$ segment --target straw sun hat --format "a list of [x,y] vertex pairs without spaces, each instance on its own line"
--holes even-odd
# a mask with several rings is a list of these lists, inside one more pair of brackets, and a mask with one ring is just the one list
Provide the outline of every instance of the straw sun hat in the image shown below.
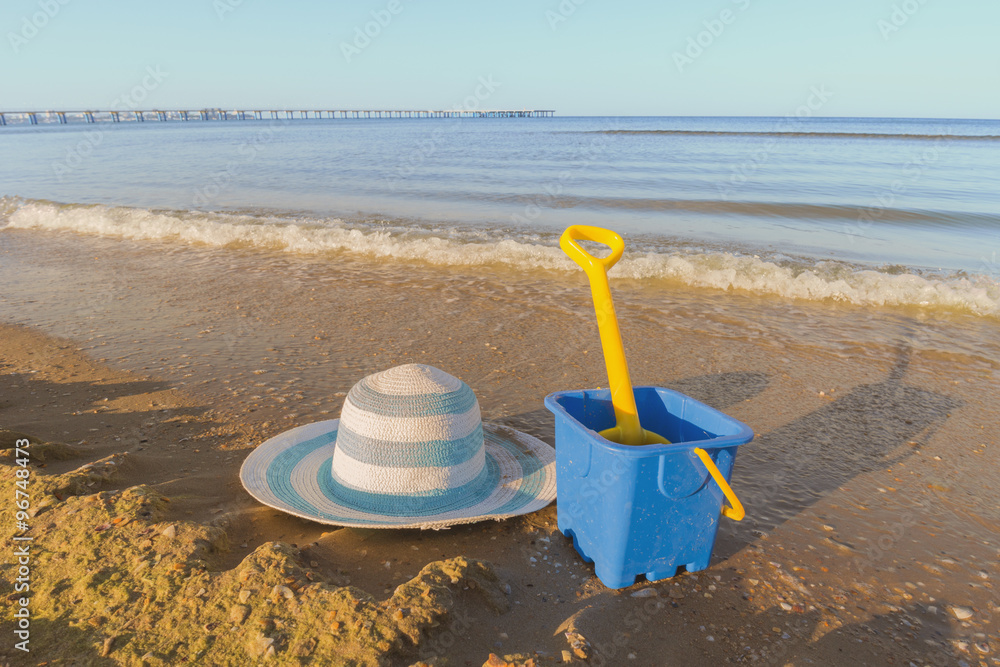
[[475,394],[464,382],[430,365],[406,364],[364,377],[347,394],[340,419],[318,422],[287,431],[263,443],[246,458],[241,470],[241,481],[249,493],[268,506],[321,523],[372,528],[436,528],[488,519],[502,519],[535,511],[551,503],[556,495],[554,450],[541,440],[502,426],[483,423]]

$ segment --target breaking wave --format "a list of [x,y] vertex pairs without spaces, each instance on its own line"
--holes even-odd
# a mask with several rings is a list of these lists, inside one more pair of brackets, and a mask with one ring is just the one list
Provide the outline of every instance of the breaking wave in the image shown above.
[[[309,254],[344,252],[385,260],[415,261],[447,266],[505,265],[523,270],[579,271],[558,247],[556,237],[505,230],[436,228],[387,223],[349,223],[336,219],[191,211],[167,211],[98,205],[59,204],[46,201],[0,198],[0,228],[82,233],[142,241],[161,241],[222,247],[267,249]],[[613,269],[612,277],[646,280],[661,280],[696,287],[819,301],[827,300],[870,306],[904,306],[966,312],[982,316],[1000,317],[1000,283],[989,275],[927,274],[895,267],[880,270],[834,261],[814,261],[765,258],[734,252],[662,248],[634,250]]]

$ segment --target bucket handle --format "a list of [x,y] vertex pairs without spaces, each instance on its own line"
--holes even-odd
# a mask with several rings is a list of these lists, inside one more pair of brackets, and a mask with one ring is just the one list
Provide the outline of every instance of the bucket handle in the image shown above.
[[700,448],[694,448],[694,451],[699,457],[728,500],[731,506],[722,506],[722,514],[736,521],[741,521],[745,516],[745,511],[742,504],[737,497],[707,452]]

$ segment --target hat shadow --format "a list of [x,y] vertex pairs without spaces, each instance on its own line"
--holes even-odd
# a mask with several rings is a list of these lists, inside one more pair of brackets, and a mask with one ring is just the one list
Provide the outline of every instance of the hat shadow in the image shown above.
[[[210,410],[209,406],[178,405],[164,401],[157,396],[172,389],[168,382],[155,380],[104,381],[82,380],[54,381],[32,375],[4,373],[0,368],[0,377],[18,377],[17,389],[6,394],[0,393],[0,457],[12,456],[16,439],[27,438],[32,442],[32,464],[46,469],[46,474],[60,474],[76,469],[82,459],[93,461],[107,455],[122,452],[151,440],[155,443],[170,418],[186,424],[189,418],[209,427],[216,424],[204,418]],[[116,401],[150,396],[149,408],[124,407]],[[72,404],[81,408],[70,413],[64,411]],[[125,478],[121,483],[108,484],[108,488],[119,486],[129,480]],[[23,408],[25,404],[31,406],[27,413]],[[36,397],[27,402],[24,397]]]

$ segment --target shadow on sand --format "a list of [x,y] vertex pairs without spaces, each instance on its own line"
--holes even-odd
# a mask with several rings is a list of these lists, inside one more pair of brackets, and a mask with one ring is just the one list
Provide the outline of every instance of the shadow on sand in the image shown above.
[[[962,403],[951,397],[905,384],[911,351],[906,342],[899,345],[895,364],[884,381],[859,386],[821,408],[772,431],[760,435],[749,445],[741,447],[735,464],[733,485],[748,511],[743,522],[723,521],[713,555],[715,560],[728,558],[755,540],[861,474],[884,468],[913,455],[915,439],[927,440]],[[765,374],[735,372],[687,378],[665,385],[721,410],[759,395],[769,384]],[[546,409],[541,409],[498,420],[553,444],[554,419]]]
[[[588,606],[571,617],[595,649],[588,663],[595,666],[624,665],[632,640],[625,627],[642,632],[647,625],[657,628],[656,632],[666,644],[685,648],[672,655],[663,655],[657,665],[692,665],[692,653],[699,656],[699,664],[719,664],[731,662],[764,666],[869,664],[917,664],[937,667],[958,664],[961,654],[954,644],[960,633],[944,615],[917,604],[873,616],[865,621],[834,627],[828,624],[830,616],[814,609],[803,613],[785,612],[779,606],[757,611],[741,607],[743,624],[732,628],[719,626],[725,622],[709,607],[659,600],[622,600],[616,604],[616,622],[609,622],[606,608]],[[715,640],[705,641],[709,632],[716,632]],[[972,642],[966,641],[967,650],[977,651]],[[712,624],[715,629],[706,631],[706,625]],[[703,634],[692,630],[699,625]]]
[[727,558],[755,540],[759,533],[771,530],[861,474],[888,467],[913,455],[917,439],[925,440],[943,424],[949,413],[960,406],[961,402],[951,397],[904,384],[911,350],[904,344],[898,349],[896,363],[885,380],[872,384],[860,385],[827,405],[784,426],[760,435],[748,446],[741,448],[734,472],[735,482],[748,515],[741,523],[727,522],[726,528],[720,531],[714,554],[717,559]]

